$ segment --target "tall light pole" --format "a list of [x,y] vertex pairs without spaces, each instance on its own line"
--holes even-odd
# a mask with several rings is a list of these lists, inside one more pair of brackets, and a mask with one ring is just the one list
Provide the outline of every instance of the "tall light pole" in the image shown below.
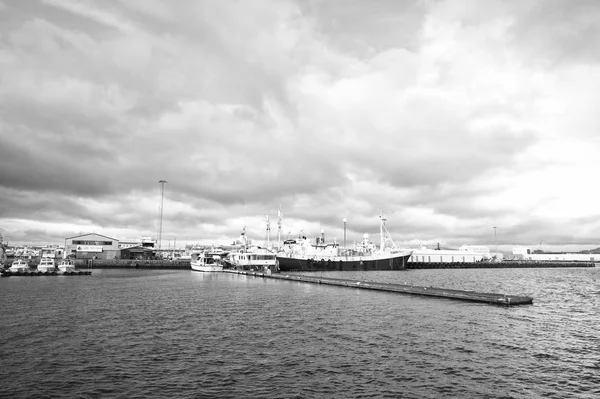
[[162,223],[163,213],[164,188],[164,184],[168,182],[164,180],[160,180],[159,182],[161,186],[161,199],[159,209],[159,223],[157,237],[158,250],[162,249],[161,248]]
[[347,219],[345,218],[343,218],[344,231],[343,242],[344,252],[347,253],[346,248],[346,229]]
[[497,227],[495,226],[493,227],[494,231],[494,238],[495,248],[495,252],[497,252],[497,238],[496,240],[497,236],[496,231]]
[[541,241],[540,242],[540,251],[542,251],[542,243],[545,241],[543,240]]

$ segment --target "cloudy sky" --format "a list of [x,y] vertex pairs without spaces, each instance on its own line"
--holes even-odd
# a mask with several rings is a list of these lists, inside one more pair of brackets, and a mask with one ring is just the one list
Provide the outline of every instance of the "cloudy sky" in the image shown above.
[[347,218],[347,241],[359,240],[365,232],[378,241],[380,211],[384,213],[390,233],[397,245],[437,244],[452,248],[469,243],[510,249],[514,245],[561,249],[600,247],[600,213],[597,178],[600,167],[600,51],[600,3],[596,1],[490,1],[348,0],[166,1],[0,0],[0,231],[9,243],[65,243],[63,238],[92,231],[125,241],[158,234],[161,179],[168,181],[164,186],[162,246],[233,241],[245,225],[250,238],[265,240],[267,213],[271,217],[271,238],[277,235],[277,209],[283,209],[283,235],[302,230],[312,237],[324,229],[327,239],[343,240],[343,218]]

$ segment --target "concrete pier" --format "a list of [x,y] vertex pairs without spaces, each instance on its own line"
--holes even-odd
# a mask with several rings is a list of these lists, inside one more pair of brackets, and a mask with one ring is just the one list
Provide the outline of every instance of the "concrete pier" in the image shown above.
[[533,297],[490,293],[484,293],[472,291],[447,289],[436,287],[426,287],[403,284],[397,284],[373,282],[362,281],[353,279],[343,279],[282,273],[270,274],[260,272],[256,272],[225,269],[223,272],[257,277],[291,281],[339,286],[362,289],[417,295],[484,303],[496,305],[507,306],[528,305],[533,303]]

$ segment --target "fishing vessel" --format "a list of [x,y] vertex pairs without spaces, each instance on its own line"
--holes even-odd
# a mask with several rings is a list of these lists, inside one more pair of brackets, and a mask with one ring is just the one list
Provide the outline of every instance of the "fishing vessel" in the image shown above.
[[[244,227],[240,236],[240,240],[235,242],[237,249],[228,255],[224,260],[226,268],[241,270],[257,271],[261,272],[270,273],[278,272],[279,270],[275,252],[266,247],[251,245],[250,244],[246,234],[246,228]],[[266,245],[269,246],[269,235],[270,227],[268,214],[267,217],[267,240]]]
[[279,272],[278,264],[275,253],[265,248],[257,247],[253,247],[251,248],[232,253],[225,259],[226,266],[230,268],[241,270],[245,270],[260,271],[268,273]]
[[41,257],[40,262],[37,267],[38,272],[45,273],[51,273],[56,271],[56,267],[55,263],[54,258],[48,257]]
[[385,225],[386,219],[380,214],[380,235],[381,239],[379,248],[371,242],[368,234],[363,235],[363,240],[352,249],[340,248],[338,243],[325,243],[324,232],[316,240],[316,244],[311,243],[303,234],[296,240],[289,239],[284,241],[282,249],[277,253],[276,257],[280,271],[340,271],[373,270],[400,270],[405,269],[413,250],[397,248],[393,242]]
[[223,258],[229,253],[220,249],[212,249],[199,252],[193,252],[191,255],[191,262],[190,260],[191,269],[195,271],[206,272],[219,272],[223,270],[224,264]]
[[16,259],[12,264],[9,270],[11,273],[23,273],[29,271],[29,267],[28,262],[22,259]]
[[75,267],[74,261],[71,259],[63,259],[58,265],[58,270],[63,273],[73,273],[77,271]]

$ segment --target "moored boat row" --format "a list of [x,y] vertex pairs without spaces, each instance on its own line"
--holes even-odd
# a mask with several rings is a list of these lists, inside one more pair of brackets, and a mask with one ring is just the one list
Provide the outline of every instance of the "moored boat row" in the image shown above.
[[283,246],[277,251],[262,247],[249,247],[245,234],[245,228],[242,234],[242,247],[234,252],[219,251],[213,248],[193,253],[191,263],[192,270],[199,271],[221,271],[226,268],[270,273],[284,271],[341,271],[364,270],[405,270],[413,250],[398,248],[393,242],[385,225],[386,219],[380,214],[380,230],[381,242],[379,248],[371,242],[367,233],[362,241],[352,249],[342,248],[336,243],[325,243],[324,232],[317,238],[315,244],[311,243],[302,233],[297,240],[289,239],[283,242]]
[[54,275],[91,275],[91,270],[80,270],[76,269],[73,261],[69,259],[63,259],[57,266],[53,258],[47,257],[41,257],[39,265],[32,267],[23,259],[16,259],[9,268],[0,270],[3,277],[14,276],[31,276]]

